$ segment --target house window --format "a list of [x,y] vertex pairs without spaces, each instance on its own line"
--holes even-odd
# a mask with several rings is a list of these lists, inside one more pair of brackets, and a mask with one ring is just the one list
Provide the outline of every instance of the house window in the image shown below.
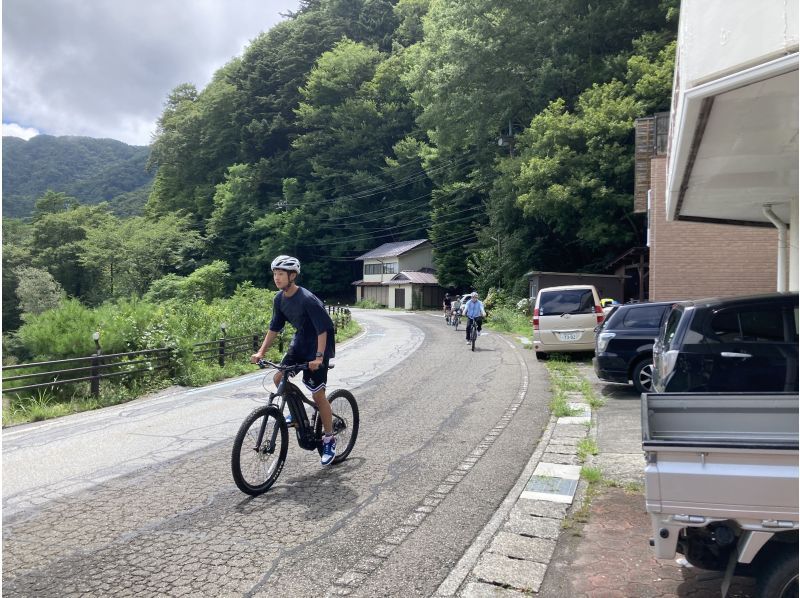
[[386,263],[368,264],[364,264],[364,275],[387,274],[395,274],[399,271],[397,270],[398,265],[395,261],[390,263]]

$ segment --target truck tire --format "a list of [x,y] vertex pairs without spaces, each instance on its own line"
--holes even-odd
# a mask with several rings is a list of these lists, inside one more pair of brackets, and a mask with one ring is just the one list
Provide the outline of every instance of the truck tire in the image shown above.
[[798,596],[798,556],[796,544],[787,544],[785,550],[765,562],[762,566],[756,579],[759,596],[763,598],[792,598]]

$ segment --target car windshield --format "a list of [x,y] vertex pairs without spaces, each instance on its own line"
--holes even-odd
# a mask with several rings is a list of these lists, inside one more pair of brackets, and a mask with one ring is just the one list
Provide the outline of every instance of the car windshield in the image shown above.
[[566,313],[571,314],[594,313],[594,299],[591,289],[571,289],[565,290],[542,292],[540,299],[539,310],[539,315],[561,315]]

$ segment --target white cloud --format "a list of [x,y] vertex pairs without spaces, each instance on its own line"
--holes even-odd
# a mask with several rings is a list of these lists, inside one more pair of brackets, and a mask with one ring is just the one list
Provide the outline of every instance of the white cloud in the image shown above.
[[24,124],[47,134],[114,138],[135,145],[148,144],[169,92],[177,85],[188,82],[202,90],[216,70],[241,53],[250,41],[280,20],[279,13],[297,9],[300,0],[93,0],[3,0],[3,122]]
[[27,140],[39,134],[39,132],[36,128],[24,127],[15,123],[2,123],[2,135],[7,136],[18,137]]

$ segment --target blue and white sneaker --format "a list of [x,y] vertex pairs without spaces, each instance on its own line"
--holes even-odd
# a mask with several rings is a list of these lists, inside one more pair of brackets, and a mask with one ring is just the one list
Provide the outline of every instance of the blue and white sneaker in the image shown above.
[[289,427],[296,427],[296,423],[295,423],[291,414],[292,413],[288,413],[285,416],[285,420],[288,428]]
[[323,451],[320,462],[323,467],[331,464],[335,458],[336,454],[336,441],[335,436],[331,435],[332,436],[325,435],[323,438]]

